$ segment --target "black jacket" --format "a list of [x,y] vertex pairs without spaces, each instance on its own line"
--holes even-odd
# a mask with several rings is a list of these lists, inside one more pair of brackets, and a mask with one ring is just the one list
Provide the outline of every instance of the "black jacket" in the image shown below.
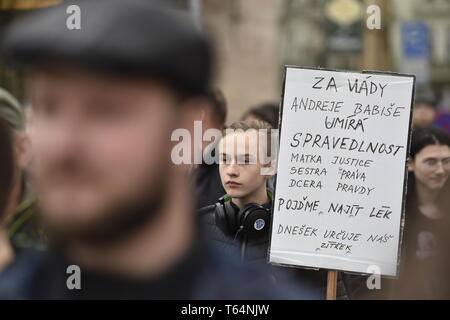
[[[245,237],[239,234],[235,235],[230,235],[224,230],[222,230],[216,222],[216,205],[214,204],[203,208],[199,210],[200,221],[203,227],[204,235],[220,249],[248,264],[255,266],[263,266],[268,268],[272,279],[276,282],[291,281],[301,288],[304,284],[313,289],[316,294],[322,298],[325,298],[326,290],[326,270],[312,270],[268,265],[268,253],[270,238],[270,228],[267,228],[265,233],[257,238]],[[270,208],[272,202],[262,205]]]
[[68,290],[66,282],[69,276],[65,271],[71,263],[55,250],[40,252],[28,249],[22,252],[11,265],[0,274],[0,299],[131,299],[265,299],[318,299],[313,290],[305,284],[301,287],[294,287],[289,284],[274,286],[267,273],[263,268],[245,266],[216,248],[212,249],[213,245],[198,240],[186,257],[165,273],[156,279],[140,280],[133,280],[86,270],[81,267],[81,290]]
[[197,209],[203,208],[203,207],[214,204],[217,200],[220,197],[226,193],[223,187],[220,176],[218,163],[210,165],[203,163],[196,169],[195,176],[195,188],[197,205]]

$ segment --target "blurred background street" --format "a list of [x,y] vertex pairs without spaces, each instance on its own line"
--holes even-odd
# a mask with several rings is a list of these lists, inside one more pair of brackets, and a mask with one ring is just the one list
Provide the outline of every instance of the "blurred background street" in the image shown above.
[[[444,0],[225,0],[172,0],[175,4],[192,15],[198,26],[211,34],[215,43],[218,58],[216,78],[215,82],[227,98],[229,110],[227,124],[238,120],[246,110],[255,105],[266,102],[279,103],[283,73],[283,65],[293,65],[341,69],[354,71],[367,70],[391,71],[416,74],[417,80],[417,89],[420,94],[432,95],[436,102],[439,118],[450,111],[450,1]],[[25,11],[33,10],[61,2],[61,0],[0,0],[0,29]],[[0,57],[0,85],[19,97],[23,97],[23,85],[21,75],[5,67]],[[372,15],[366,8],[374,4],[380,8],[381,28],[370,30],[366,26]],[[450,126],[445,120],[439,125],[448,131]]]

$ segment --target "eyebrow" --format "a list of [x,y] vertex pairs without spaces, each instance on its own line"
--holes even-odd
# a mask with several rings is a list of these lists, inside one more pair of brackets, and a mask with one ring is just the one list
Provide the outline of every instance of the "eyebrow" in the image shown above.
[[440,160],[438,159],[442,160],[445,160],[450,159],[450,157],[439,158],[435,157],[428,157],[430,158],[425,158],[424,161],[433,160]]
[[240,158],[253,158],[253,155],[248,153],[244,153],[246,154],[238,154],[237,157]]

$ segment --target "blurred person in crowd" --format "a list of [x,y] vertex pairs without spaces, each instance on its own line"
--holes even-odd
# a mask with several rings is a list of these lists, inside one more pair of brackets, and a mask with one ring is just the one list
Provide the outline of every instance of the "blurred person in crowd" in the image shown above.
[[41,249],[45,248],[45,238],[35,218],[36,202],[26,180],[26,168],[28,164],[29,140],[29,136],[25,129],[25,117],[22,107],[15,97],[0,87],[0,119],[4,120],[12,134],[13,143],[14,159],[13,182],[12,189],[5,214],[5,224],[8,235],[16,252],[24,248],[33,247]]
[[[311,296],[306,287],[294,292],[290,287],[274,288],[267,282],[265,273],[240,265],[225,255],[209,249],[209,244],[201,239],[194,214],[194,202],[187,165],[175,165],[170,156],[174,142],[170,141],[171,133],[177,128],[186,128],[192,132],[194,119],[198,118],[197,110],[209,85],[212,54],[209,43],[193,24],[161,2],[138,0],[77,1],[82,13],[82,31],[66,29],[66,6],[62,4],[35,13],[11,26],[5,40],[5,53],[19,66],[28,67],[29,75],[27,89],[31,107],[30,126],[32,133],[30,178],[39,200],[39,216],[49,240],[49,249],[45,254],[27,249],[0,276],[0,298],[20,299],[123,298],[196,299],[237,299],[306,298]],[[82,273],[70,273],[68,266],[78,266]],[[68,287],[69,277],[79,277],[74,286]]]
[[298,285],[308,283],[320,297],[325,298],[326,273],[317,271],[267,266],[270,237],[270,225],[272,217],[273,191],[267,188],[266,180],[273,176],[275,168],[275,160],[271,144],[271,126],[266,121],[253,120],[236,122],[229,126],[219,144],[219,151],[220,163],[219,168],[222,183],[226,192],[215,204],[205,207],[200,210],[201,221],[206,227],[207,236],[214,241],[217,246],[241,259],[246,263],[264,265],[269,268],[273,280],[284,279],[297,280]]
[[432,126],[437,114],[435,97],[433,92],[428,88],[419,87],[417,91],[416,96],[414,101],[413,118],[413,128],[426,128]]
[[253,120],[257,120],[264,121],[270,124],[272,128],[276,129],[278,128],[279,112],[279,105],[272,103],[265,103],[252,108],[248,111],[242,116],[242,120],[246,121]]
[[392,283],[392,298],[409,299],[439,299],[450,293],[449,283],[445,281],[443,275],[448,274],[448,266],[443,261],[444,254],[450,250],[448,239],[450,211],[450,183],[449,179],[450,167],[450,137],[444,132],[435,128],[421,128],[413,130],[411,141],[410,156],[408,164],[409,175],[406,202],[402,257],[400,267],[399,282]]
[[433,123],[434,126],[444,131],[449,135],[450,135],[450,110],[446,111],[447,110],[443,110],[439,112],[438,113]]
[[[195,168],[194,174],[197,202],[197,208],[201,208],[210,204],[214,204],[219,197],[225,193],[220,178],[218,167],[217,155],[215,154],[217,142],[205,141],[202,140],[202,148],[196,152],[202,152],[202,163]],[[202,136],[207,130],[214,129],[222,131],[225,124],[227,112],[227,103],[222,91],[216,88],[210,88],[206,94],[207,102],[199,113],[202,126]],[[204,153],[210,153],[216,159],[212,164],[205,163],[203,155]]]
[[12,135],[6,122],[0,119],[0,194],[0,270],[1,270],[12,261],[14,254],[5,230],[3,228],[3,223],[9,203],[10,195],[13,183],[14,173],[14,163],[13,148]]

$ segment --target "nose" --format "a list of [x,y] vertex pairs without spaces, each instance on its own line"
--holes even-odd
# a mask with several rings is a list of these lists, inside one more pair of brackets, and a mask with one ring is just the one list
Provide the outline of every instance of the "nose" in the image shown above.
[[443,163],[439,161],[437,164],[436,169],[436,174],[440,174],[441,175],[445,174],[445,169]]
[[227,169],[227,175],[230,177],[237,177],[239,176],[239,172],[238,165],[234,162],[230,164]]
[[51,152],[60,156],[69,154],[71,155],[76,154],[80,152],[81,142],[83,139],[83,130],[80,130],[81,126],[80,121],[74,117],[66,117],[56,122],[56,121],[47,127],[47,137],[48,145],[52,150]]

